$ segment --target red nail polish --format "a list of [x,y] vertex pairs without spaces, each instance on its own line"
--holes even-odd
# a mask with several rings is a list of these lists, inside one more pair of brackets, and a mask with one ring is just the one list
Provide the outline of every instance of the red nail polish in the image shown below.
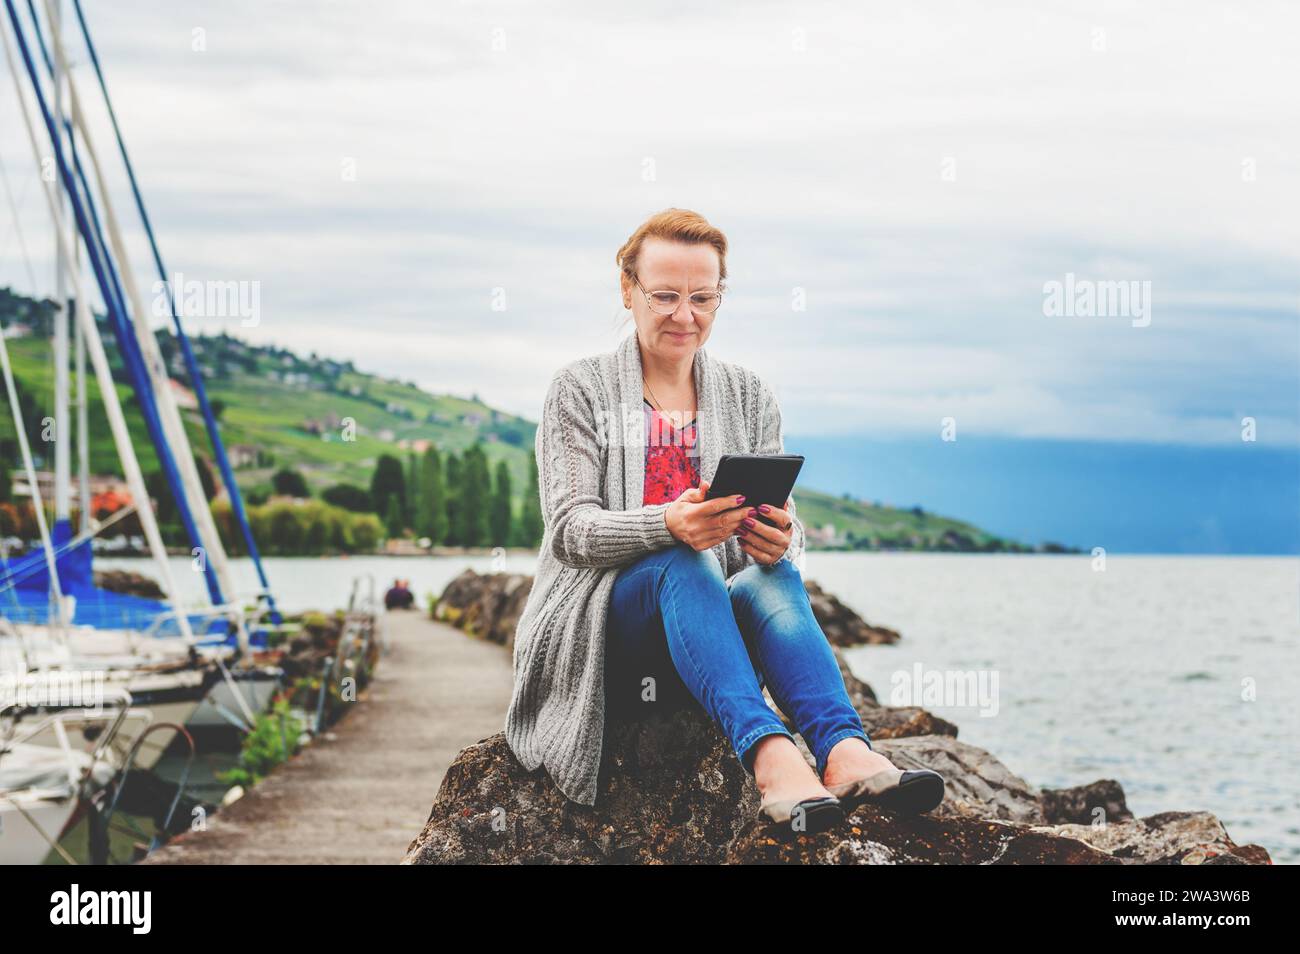
[[770,507],[765,504],[760,505],[758,509],[761,513],[766,514],[770,511]]
[[738,496],[736,502],[737,506],[744,504],[745,497],[741,496]]

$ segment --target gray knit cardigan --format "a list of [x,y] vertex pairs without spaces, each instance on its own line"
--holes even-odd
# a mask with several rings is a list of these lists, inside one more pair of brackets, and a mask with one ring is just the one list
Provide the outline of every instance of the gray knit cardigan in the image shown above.
[[[677,544],[664,522],[668,503],[643,506],[645,446],[641,356],[635,333],[610,352],[574,360],[556,372],[546,395],[535,442],[544,530],[533,586],[517,626],[513,654],[513,694],[506,718],[505,735],[512,752],[529,771],[544,766],[564,796],[583,805],[595,805],[604,730],[605,625],[612,587],[620,569],[646,554]],[[783,453],[780,410],[770,386],[751,370],[711,357],[702,346],[695,353],[693,368],[697,398],[697,432],[700,478],[711,481],[722,453]],[[728,580],[754,562],[732,537],[712,548]],[[806,531],[796,515],[791,544],[784,557],[801,569]]]

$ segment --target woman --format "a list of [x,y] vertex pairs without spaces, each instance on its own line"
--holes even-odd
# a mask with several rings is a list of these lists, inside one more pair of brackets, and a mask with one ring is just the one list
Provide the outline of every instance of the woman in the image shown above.
[[[636,328],[613,352],[574,360],[558,371],[547,392],[535,444],[545,530],[534,585],[518,624],[514,648],[514,689],[505,734],[515,755],[529,771],[543,765],[568,799],[594,805],[606,713],[626,714],[679,703],[698,704],[719,724],[762,796],[761,816],[801,831],[819,830],[841,821],[845,810],[868,798],[910,811],[928,811],[943,798],[943,779],[929,770],[903,772],[872,749],[796,568],[804,548],[804,530],[791,499],[783,507],[745,507],[743,498],[705,499],[722,453],[782,454],[781,416],[773,391],[758,374],[705,352],[725,282],[727,241],[722,233],[695,212],[670,208],[643,223],[617,253],[623,299]],[[815,774],[762,694],[762,683],[799,730],[817,763]]]

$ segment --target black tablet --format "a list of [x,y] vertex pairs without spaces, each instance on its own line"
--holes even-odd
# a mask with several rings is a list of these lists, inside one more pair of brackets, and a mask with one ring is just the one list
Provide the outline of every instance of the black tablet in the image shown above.
[[[791,497],[795,481],[805,459],[802,455],[725,454],[721,458],[705,499],[739,495],[745,496],[744,508],[756,507],[763,503],[784,510],[786,501]],[[774,525],[767,517],[759,517],[766,523]]]

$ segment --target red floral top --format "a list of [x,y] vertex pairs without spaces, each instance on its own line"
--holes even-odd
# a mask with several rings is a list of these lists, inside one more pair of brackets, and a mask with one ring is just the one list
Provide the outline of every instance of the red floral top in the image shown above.
[[697,441],[697,418],[678,429],[665,417],[653,408],[648,399],[643,399],[646,427],[645,470],[643,505],[671,502],[676,499],[687,489],[699,485],[699,453]]

